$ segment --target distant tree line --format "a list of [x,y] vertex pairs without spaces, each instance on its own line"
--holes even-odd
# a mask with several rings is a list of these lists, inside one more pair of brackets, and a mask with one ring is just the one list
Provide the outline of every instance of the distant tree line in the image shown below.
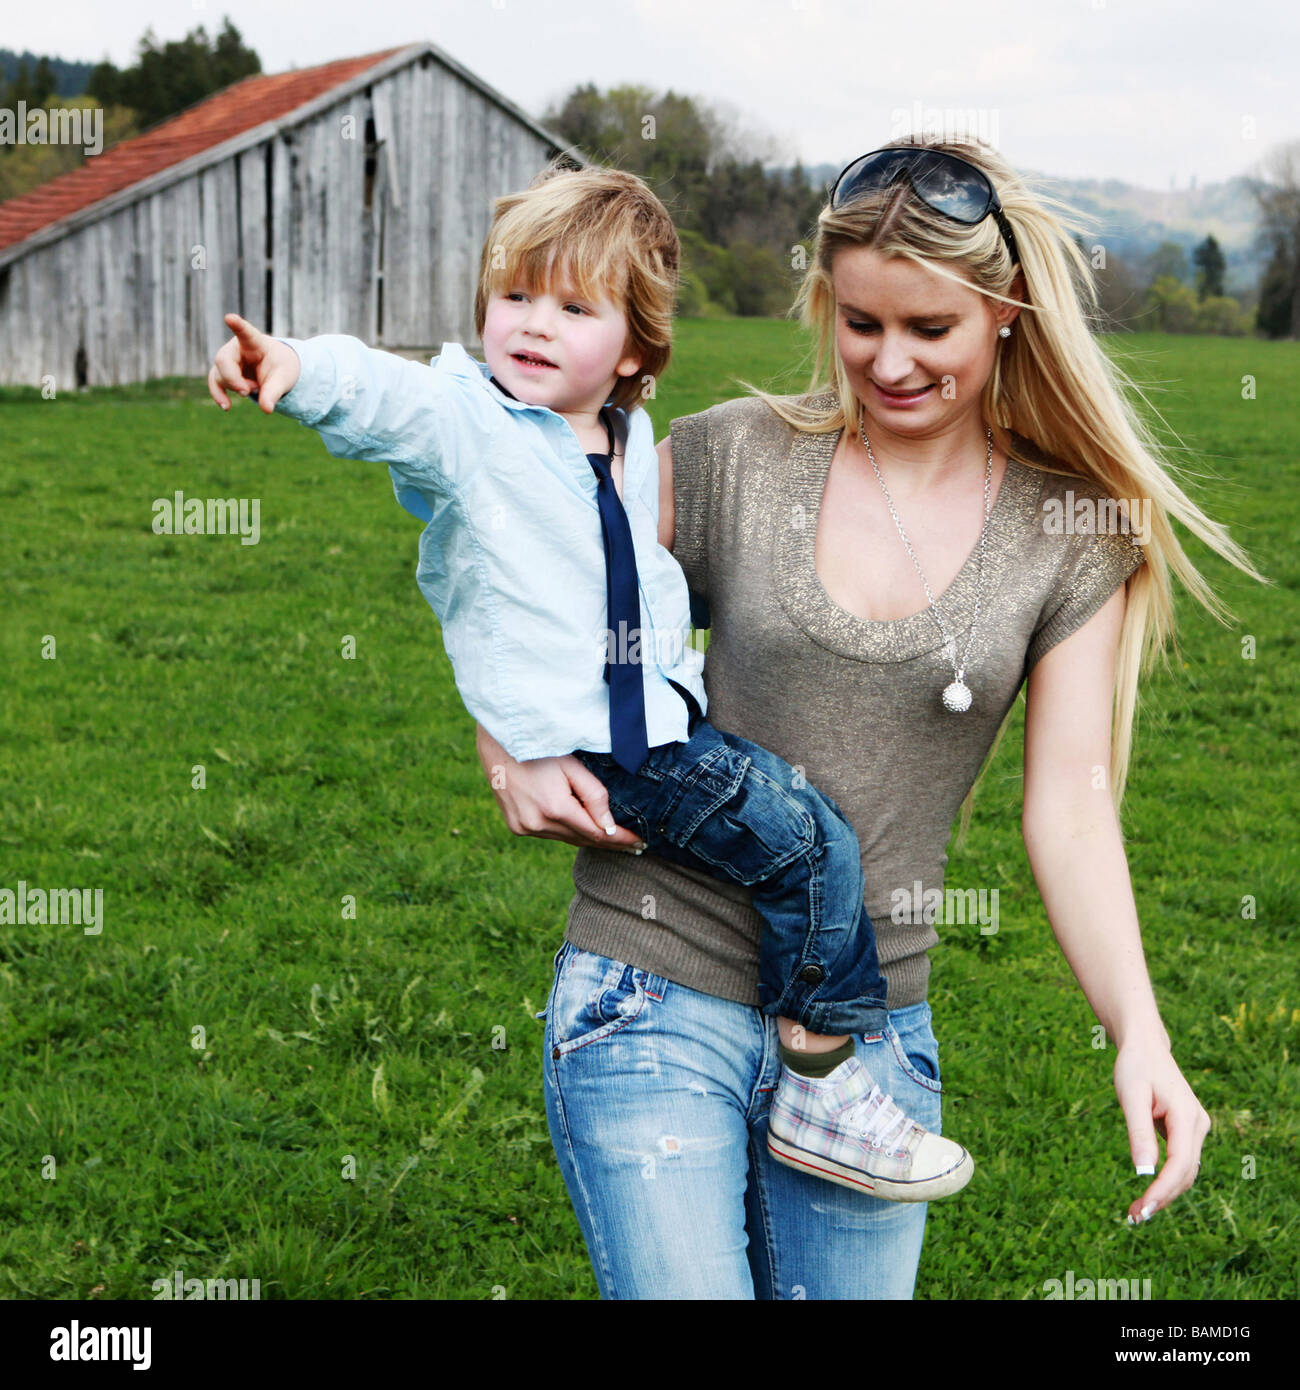
[[1252,332],[1255,318],[1249,296],[1228,296],[1224,290],[1226,259],[1218,240],[1210,233],[1193,249],[1190,260],[1184,245],[1166,240],[1134,264],[1108,251],[1102,256],[1075,236],[1076,243],[1091,265],[1106,328],[1238,336]]
[[160,44],[150,28],[139,42],[137,62],[121,71],[106,59],[94,67],[86,92],[104,105],[125,106],[135,111],[142,129],[150,127],[235,82],[262,72],[261,61],[255,51],[245,46],[238,28],[225,16],[220,32],[211,41],[201,25],[183,39]]
[[15,110],[19,101],[24,102],[28,108],[43,105],[48,97],[55,93],[58,85],[53,64],[48,57],[42,56],[36,61],[33,72],[25,56],[13,65],[14,75],[11,79],[7,75],[11,64],[5,63],[0,74],[0,96],[4,99],[0,103]]
[[22,74],[27,82],[40,82],[42,63],[45,77],[52,80],[51,91],[64,95],[84,94],[93,67],[93,63],[68,61],[57,57],[45,57],[26,51],[20,53],[0,47],[0,92]]
[[[262,71],[258,55],[244,45],[240,33],[226,17],[219,33],[211,40],[201,25],[183,39],[160,44],[150,28],[138,43],[136,63],[120,70],[106,59],[88,70],[90,75],[76,94],[68,94],[69,80],[88,67],[41,57],[32,65],[23,57],[2,66],[14,76],[0,83],[0,106],[12,110],[58,107],[102,110],[104,148],[135,135],[242,78]],[[84,163],[85,153],[81,146],[28,144],[0,145],[0,202],[20,195]]]
[[773,315],[784,313],[791,303],[823,196],[797,164],[788,171],[768,169],[746,149],[758,142],[730,127],[718,112],[672,90],[659,95],[642,86],[615,87],[602,94],[591,84],[575,88],[561,104],[543,113],[541,122],[597,162],[613,164],[644,177],[663,200],[676,223],[683,246],[684,261],[679,311],[690,316]]
[[1102,309],[1118,325],[1178,333],[1240,335],[1253,332],[1267,338],[1300,338],[1300,141],[1276,149],[1266,161],[1263,175],[1253,180],[1253,192],[1260,211],[1259,241],[1267,256],[1266,269],[1254,292],[1231,296],[1224,293],[1225,257],[1219,243],[1211,233],[1192,250],[1190,273],[1185,248],[1172,241],[1163,242],[1135,269],[1112,257],[1106,267],[1095,272]]

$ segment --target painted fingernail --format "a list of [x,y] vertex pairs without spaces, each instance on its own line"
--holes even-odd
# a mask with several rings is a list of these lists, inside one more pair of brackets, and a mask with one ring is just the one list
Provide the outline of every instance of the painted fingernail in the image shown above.
[[1130,1226],[1136,1226],[1138,1223],[1137,1219],[1131,1214],[1129,1214],[1126,1219],[1126,1223]]
[[1153,1164],[1140,1164],[1136,1166],[1136,1174],[1140,1176],[1145,1175],[1154,1175],[1155,1169]]
[[604,826],[607,835],[614,835],[616,832],[616,825],[612,823],[608,823]]
[[1144,1222],[1148,1221],[1156,1209],[1156,1203],[1149,1203],[1140,1210],[1140,1220]]

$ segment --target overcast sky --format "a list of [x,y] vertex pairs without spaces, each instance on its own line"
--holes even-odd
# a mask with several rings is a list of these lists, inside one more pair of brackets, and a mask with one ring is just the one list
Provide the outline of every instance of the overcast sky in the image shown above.
[[271,73],[428,39],[534,115],[578,83],[634,83],[701,96],[729,109],[745,127],[771,137],[777,158],[842,163],[917,124],[975,114],[977,132],[991,138],[1014,165],[1062,177],[1115,177],[1160,190],[1215,181],[1251,170],[1271,147],[1300,137],[1300,7],[1289,0],[967,0],[879,4],[872,0],[310,0],[54,0],[45,4],[8,5],[0,42],[13,49],[128,66],[146,26],[162,40],[178,38],[201,23],[214,35],[227,13]]

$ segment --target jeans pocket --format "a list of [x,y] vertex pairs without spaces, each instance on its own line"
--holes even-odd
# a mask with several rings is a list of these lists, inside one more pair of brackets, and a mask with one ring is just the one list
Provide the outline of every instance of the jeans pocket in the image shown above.
[[937,1094],[942,1092],[939,1068],[938,1045],[932,1030],[927,1008],[915,1022],[906,1022],[900,1033],[892,1017],[885,1031],[898,1066],[910,1079],[927,1090]]
[[771,877],[815,843],[816,823],[796,799],[741,752],[725,747],[707,756],[682,778],[682,793],[663,832],[675,844],[717,869],[722,875],[746,886]]
[[663,978],[632,965],[577,948],[570,944],[554,987],[549,1005],[551,1056],[557,1059],[626,1029],[642,1016],[649,1000],[662,1000],[668,982]]

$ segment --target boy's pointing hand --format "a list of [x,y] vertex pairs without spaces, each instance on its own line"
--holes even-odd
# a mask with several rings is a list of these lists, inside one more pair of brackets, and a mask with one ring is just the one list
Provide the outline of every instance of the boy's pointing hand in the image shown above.
[[295,386],[300,373],[300,364],[297,354],[292,348],[262,332],[236,314],[229,313],[223,319],[235,334],[216,354],[208,379],[209,392],[224,411],[231,408],[227,390],[255,398],[264,413],[271,413],[277,401]]

